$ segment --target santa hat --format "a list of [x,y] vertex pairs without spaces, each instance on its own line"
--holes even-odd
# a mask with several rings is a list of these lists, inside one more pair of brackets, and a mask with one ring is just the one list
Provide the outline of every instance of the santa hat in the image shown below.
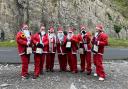
[[80,25],[80,30],[86,29],[86,26],[82,25]]
[[103,25],[102,24],[98,24],[97,26],[96,24],[96,29],[100,31],[103,31]]
[[54,27],[50,27],[49,31],[52,32],[54,32]]
[[63,32],[63,29],[60,25],[58,28],[58,32]]

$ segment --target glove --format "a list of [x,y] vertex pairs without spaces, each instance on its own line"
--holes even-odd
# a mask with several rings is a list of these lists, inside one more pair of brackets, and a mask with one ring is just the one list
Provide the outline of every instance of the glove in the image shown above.
[[71,40],[67,39],[66,39],[67,42]]
[[28,41],[27,44],[28,47],[30,45],[30,41]]
[[37,47],[42,48],[44,47],[43,44],[38,43],[37,46]]
[[93,43],[96,45],[98,45],[98,42],[96,41]]
[[83,29],[82,34],[84,34],[85,36],[86,33]]
[[81,42],[80,44],[80,48],[83,48],[83,44]]

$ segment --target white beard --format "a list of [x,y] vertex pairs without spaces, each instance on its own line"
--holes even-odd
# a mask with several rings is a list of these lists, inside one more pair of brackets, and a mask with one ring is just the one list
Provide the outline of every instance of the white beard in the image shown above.
[[67,40],[68,38],[70,40],[73,35],[73,32],[71,35],[70,32],[67,36]]
[[51,34],[49,34],[49,38],[51,38],[55,37],[55,34],[53,33]]
[[96,38],[97,36],[99,33],[100,32],[96,32],[95,35]]
[[41,34],[43,37],[45,33],[45,31],[42,31]]
[[29,38],[30,36],[30,32],[27,30],[23,30],[24,35],[25,33],[26,38]]
[[60,41],[63,41],[64,35],[63,33],[58,33],[57,36]]

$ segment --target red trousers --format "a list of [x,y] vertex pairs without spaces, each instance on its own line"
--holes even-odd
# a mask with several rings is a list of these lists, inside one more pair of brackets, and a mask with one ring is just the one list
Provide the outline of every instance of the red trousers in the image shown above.
[[46,70],[53,70],[54,65],[55,53],[47,53],[46,60]]
[[28,75],[28,67],[30,59],[30,55],[22,54],[24,55],[19,56],[21,57],[22,67],[21,76],[25,76]]
[[105,74],[103,66],[103,56],[99,54],[94,54],[93,56],[94,64],[96,67],[96,73],[97,73],[99,77],[105,78]]
[[77,72],[77,59],[76,54],[72,54],[72,52],[68,52],[67,57],[68,55],[68,62],[70,69],[71,73],[72,71]]
[[84,54],[80,54],[81,64],[81,70],[84,71],[85,71],[85,67],[87,71],[90,72],[92,71],[91,66],[91,52],[87,52]]
[[63,54],[58,54],[58,59],[60,67],[60,70],[65,71],[67,70],[67,55],[66,54],[62,55]]
[[34,71],[34,75],[36,76],[40,76],[38,75],[42,72],[44,64],[45,58],[45,54],[36,54],[35,52],[34,57],[34,67],[35,65]]

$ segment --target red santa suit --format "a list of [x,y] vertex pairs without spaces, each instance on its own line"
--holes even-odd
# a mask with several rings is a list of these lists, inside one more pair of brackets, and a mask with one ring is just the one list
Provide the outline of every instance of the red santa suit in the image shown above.
[[93,50],[94,55],[93,53],[93,60],[96,67],[96,72],[100,78],[99,77],[99,81],[101,77],[102,78],[104,79],[105,78],[105,74],[103,66],[103,61],[104,47],[108,45],[108,35],[103,32],[103,26],[102,25],[98,25],[97,24],[96,29],[99,30],[96,34],[95,32],[95,36],[94,36],[92,41],[93,47],[92,52]]
[[[22,28],[22,30],[18,32],[16,36],[16,40],[18,48],[18,51],[21,58],[22,66],[22,72],[21,73],[22,77],[27,77],[28,75],[28,66],[30,58],[30,54],[32,53],[31,46],[31,38],[30,33],[27,29],[26,31],[26,27],[28,30],[28,26],[25,24],[23,24],[21,30]],[[29,49],[29,53],[28,51]]]
[[49,31],[50,33],[48,35],[49,42],[48,49],[48,53],[46,57],[46,71],[52,71],[53,73],[54,69],[53,71],[54,63],[55,56],[56,50],[56,36],[54,32],[54,28],[52,26]]
[[92,69],[91,68],[91,33],[90,32],[86,32],[85,29],[86,29],[85,26],[81,26],[81,33],[79,34],[78,35],[79,46],[79,50],[81,62],[81,72],[84,72],[85,71],[85,67],[87,71],[87,74],[91,74]]
[[73,29],[69,28],[69,30],[67,36],[66,51],[67,49],[68,62],[70,69],[71,72],[73,73],[77,73],[77,55],[76,57],[78,46],[77,48],[78,39],[77,41],[77,36],[73,34]]
[[57,47],[58,59],[60,67],[60,71],[65,71],[67,70],[66,66],[67,68],[67,60],[66,47],[66,35],[65,37],[63,31],[62,27],[58,27],[57,41]]
[[43,69],[46,53],[47,55],[48,49],[48,35],[43,31],[38,33],[37,33],[33,36],[34,50],[34,58],[35,64],[34,75],[38,77],[39,75],[40,74],[41,74]]

